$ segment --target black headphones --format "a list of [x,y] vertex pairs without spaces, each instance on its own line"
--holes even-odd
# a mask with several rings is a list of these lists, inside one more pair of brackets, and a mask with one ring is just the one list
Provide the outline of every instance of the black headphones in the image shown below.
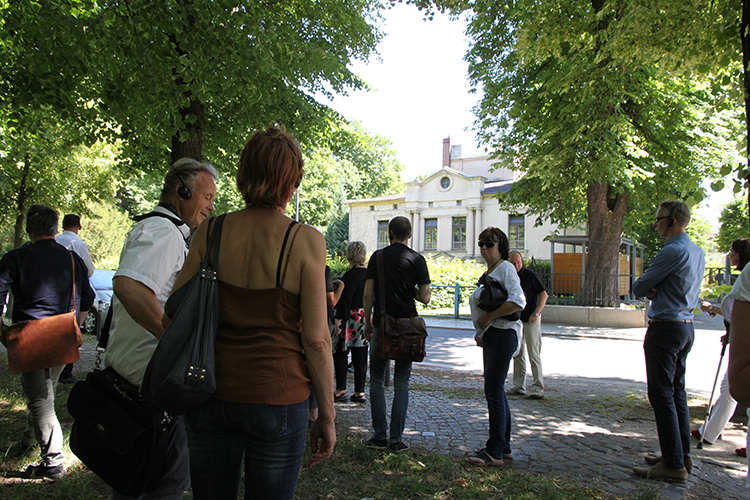
[[177,192],[180,197],[186,200],[191,198],[192,194],[188,187],[186,183],[180,174],[177,174],[182,183],[182,186],[178,187],[178,188]]

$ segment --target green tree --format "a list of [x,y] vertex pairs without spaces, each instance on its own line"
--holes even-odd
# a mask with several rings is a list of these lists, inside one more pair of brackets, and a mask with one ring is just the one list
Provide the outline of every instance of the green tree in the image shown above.
[[[718,176],[722,167],[733,168],[736,158],[724,139],[704,123],[714,112],[726,110],[733,87],[722,75],[707,75],[697,80],[684,74],[694,60],[684,60],[682,69],[676,56],[685,54],[678,36],[717,25],[714,9],[695,1],[682,8],[675,2],[663,2],[678,11],[667,17],[649,3],[620,3],[602,0],[565,2],[523,0],[499,6],[495,2],[473,1],[468,33],[473,43],[467,56],[472,84],[482,87],[483,95],[476,108],[478,136],[507,166],[526,173],[500,201],[508,208],[527,207],[562,226],[587,227],[591,241],[586,272],[592,276],[609,274],[617,265],[619,242],[633,200],[647,200],[648,210],[654,213],[656,200],[676,198],[698,203],[704,195],[698,184],[704,177]],[[617,295],[616,285],[607,289],[594,278],[585,280],[591,290],[606,289],[608,298]],[[737,130],[728,111],[717,118],[726,130]],[[738,67],[737,47],[719,52]]]
[[736,198],[727,203],[723,208],[719,218],[720,226],[716,241],[719,251],[728,251],[731,244],[735,239],[742,238],[750,236],[750,229],[747,216],[748,210],[748,203],[747,198]]
[[283,124],[304,142],[325,135],[333,113],[312,97],[314,92],[334,93],[363,87],[363,83],[348,67],[353,58],[369,58],[381,36],[376,24],[380,3],[372,0],[327,0],[316,2],[293,0],[282,2],[246,2],[206,0],[178,0],[174,2],[153,2],[149,0],[132,0],[128,2],[103,2],[88,23],[88,41],[101,55],[94,69],[101,84],[100,110],[119,125],[118,133],[126,142],[125,157],[134,169],[147,170],[185,156],[207,159],[223,169],[230,169],[250,132],[276,122]]
[[116,149],[106,143],[98,142],[89,147],[80,144],[81,137],[70,122],[64,121],[46,107],[28,113],[26,120],[14,123],[9,120],[0,126],[0,222],[14,225],[14,246],[19,246],[24,239],[24,217],[27,210],[32,204],[44,204],[65,212],[86,213],[88,203],[94,201],[108,201],[113,193],[114,181],[113,165]]
[[83,241],[87,243],[93,261],[96,268],[105,269],[117,269],[120,255],[126,237],[133,224],[127,213],[119,210],[111,203],[91,203],[88,208],[88,215],[81,218],[82,228],[79,235]]

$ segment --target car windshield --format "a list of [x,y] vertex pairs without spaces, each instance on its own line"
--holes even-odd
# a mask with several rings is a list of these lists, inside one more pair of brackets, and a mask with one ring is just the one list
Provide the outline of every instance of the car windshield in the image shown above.
[[112,282],[115,272],[111,270],[95,270],[93,274],[90,279],[92,286],[96,289],[112,289]]

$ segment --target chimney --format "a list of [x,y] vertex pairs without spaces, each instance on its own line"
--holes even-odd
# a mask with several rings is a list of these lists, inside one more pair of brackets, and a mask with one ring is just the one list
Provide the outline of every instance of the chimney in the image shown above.
[[442,167],[450,167],[451,163],[451,142],[449,137],[444,139],[443,140],[443,160]]

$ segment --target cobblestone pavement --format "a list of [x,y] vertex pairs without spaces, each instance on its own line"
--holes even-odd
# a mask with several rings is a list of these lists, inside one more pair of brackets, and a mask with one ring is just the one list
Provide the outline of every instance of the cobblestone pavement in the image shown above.
[[[633,466],[645,465],[641,457],[659,451],[653,414],[646,398],[644,384],[610,382],[581,378],[545,377],[545,399],[540,401],[511,396],[513,467],[535,473],[565,475],[597,486],[622,498],[629,498],[636,490],[659,488],[664,499],[701,498],[736,499],[749,497],[745,484],[746,463],[732,452],[735,447],[744,446],[745,426],[730,424],[717,445],[691,450],[695,465],[687,485],[675,485],[637,478],[632,471]],[[409,413],[404,438],[416,449],[424,449],[461,457],[483,446],[488,436],[488,420],[481,373],[414,365],[410,387]],[[370,404],[337,404],[337,418],[339,430],[368,436],[370,432]],[[386,395],[389,408],[393,389],[387,388]]]

